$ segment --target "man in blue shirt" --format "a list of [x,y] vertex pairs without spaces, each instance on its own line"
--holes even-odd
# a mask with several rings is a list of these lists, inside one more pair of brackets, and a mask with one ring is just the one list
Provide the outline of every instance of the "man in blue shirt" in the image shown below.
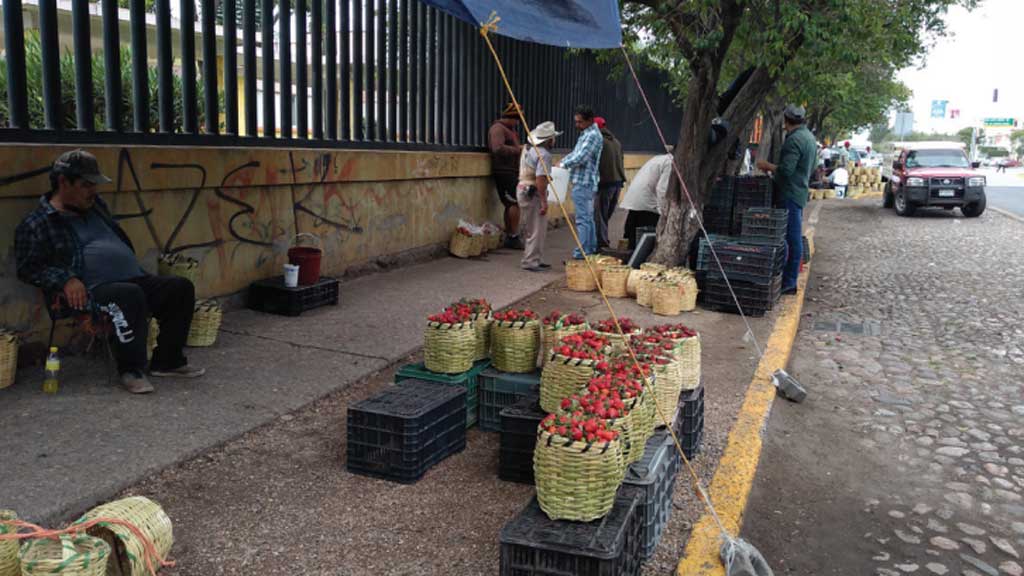
[[164,277],[147,274],[140,266],[129,238],[112,217],[106,204],[97,194],[97,185],[111,182],[101,173],[96,157],[82,150],[73,150],[62,155],[55,161],[50,174],[52,190],[40,198],[39,206],[20,223],[15,232],[15,243],[17,274],[20,279],[42,289],[48,300],[59,298],[62,307],[108,315],[115,330],[115,348],[121,383],[130,393],[148,393],[154,390],[144,373],[147,363],[147,339],[150,314],[159,321],[160,332],[149,369],[152,376],[199,377],[205,370],[190,366],[183,354],[194,308],[194,287],[189,280],[175,276]]
[[603,136],[594,121],[594,112],[589,106],[579,106],[575,113],[575,124],[581,135],[573,151],[563,158],[559,166],[571,170],[572,197],[575,207],[575,220],[577,233],[583,248],[582,254],[577,247],[572,254],[575,259],[583,259],[586,254],[594,254],[597,249],[597,240],[594,219],[594,199],[598,189],[600,159],[603,146]]

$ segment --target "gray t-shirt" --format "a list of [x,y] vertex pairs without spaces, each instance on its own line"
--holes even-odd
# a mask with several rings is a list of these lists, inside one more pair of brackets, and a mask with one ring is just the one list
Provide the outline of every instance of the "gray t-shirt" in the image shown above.
[[[551,158],[551,153],[547,148],[541,147],[531,147],[526,153],[523,161],[530,169],[534,171],[535,176],[547,176],[547,172],[550,172],[552,167]],[[543,156],[543,165],[539,160]],[[547,169],[545,173],[545,165]]]
[[146,274],[141,268],[133,251],[101,217],[91,210],[83,214],[63,213],[78,237],[83,249],[84,262],[82,282],[90,289],[102,284],[121,281],[139,277]]

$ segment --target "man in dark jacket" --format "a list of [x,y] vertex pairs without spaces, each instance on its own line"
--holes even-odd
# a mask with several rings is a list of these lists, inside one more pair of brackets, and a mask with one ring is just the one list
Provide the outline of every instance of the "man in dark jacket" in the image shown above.
[[607,128],[605,119],[601,117],[596,117],[595,121],[601,132],[604,143],[599,164],[599,174],[598,197],[595,203],[595,219],[598,248],[609,247],[608,224],[618,204],[619,194],[625,181],[624,158],[621,144],[613,133]]
[[782,284],[784,294],[796,294],[802,251],[802,211],[808,200],[808,189],[810,177],[816,165],[816,141],[813,135],[805,126],[805,111],[803,107],[788,105],[784,112],[784,126],[786,133],[778,165],[762,160],[757,162],[757,167],[763,171],[773,173],[776,188],[784,208],[788,211],[787,234],[787,258],[783,273]]
[[494,121],[488,131],[488,144],[492,160],[492,172],[499,200],[504,207],[504,221],[506,237],[506,247],[517,249],[523,248],[519,235],[520,221],[520,210],[517,203],[516,190],[518,182],[520,157],[522,153],[522,149],[517,130],[519,122],[519,110],[514,103],[509,102],[499,118]]
[[189,280],[175,276],[166,277],[149,275],[140,266],[129,238],[112,217],[107,206],[97,194],[97,185],[111,182],[101,172],[96,158],[82,149],[62,154],[54,163],[50,175],[52,190],[40,198],[39,207],[25,217],[15,230],[15,242],[17,274],[20,279],[42,289],[50,306],[57,299],[62,307],[109,316],[115,331],[115,348],[121,383],[131,393],[148,393],[154,390],[144,374],[147,363],[147,339],[150,314],[156,318],[160,326],[158,343],[149,366],[151,376],[199,377],[205,370],[189,366],[183,352],[194,308],[194,287]]

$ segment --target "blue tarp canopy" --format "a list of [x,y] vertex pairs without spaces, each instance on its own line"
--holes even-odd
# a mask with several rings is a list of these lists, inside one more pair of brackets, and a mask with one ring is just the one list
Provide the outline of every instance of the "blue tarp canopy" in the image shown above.
[[618,0],[423,0],[428,4],[438,8],[462,20],[477,26],[490,21],[493,13],[500,18],[496,33],[525,41],[562,47],[603,49],[620,47],[622,42]]

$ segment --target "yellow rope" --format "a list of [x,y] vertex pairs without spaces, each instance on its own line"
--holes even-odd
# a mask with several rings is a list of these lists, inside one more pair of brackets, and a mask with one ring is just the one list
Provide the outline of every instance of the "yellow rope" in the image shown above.
[[[678,453],[692,478],[695,485],[721,532],[727,534],[726,530],[718,516],[700,479],[683,449],[681,443],[658,401],[648,378],[644,375],[643,380],[644,387],[653,401],[659,417],[666,426]],[[576,229],[565,208],[563,202],[559,202],[559,208],[567,222],[574,241],[595,281],[599,293],[608,310],[618,332],[623,339],[626,349],[638,372],[643,373],[631,344],[622,329],[617,315],[604,291],[591,260],[587,258]],[[515,95],[503,65],[489,37],[490,32],[497,32],[500,19],[495,12],[491,12],[489,21],[480,25],[480,33],[492,55],[506,89],[514,105],[525,131],[529,135],[530,129],[522,108]],[[553,181],[546,163],[538,154],[540,163],[549,182]]]

